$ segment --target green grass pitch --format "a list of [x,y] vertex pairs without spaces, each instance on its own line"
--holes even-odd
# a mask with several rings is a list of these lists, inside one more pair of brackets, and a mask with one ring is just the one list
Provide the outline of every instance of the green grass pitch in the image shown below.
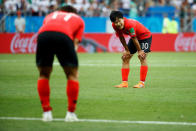
[[[80,88],[79,99],[76,112],[78,118],[85,119],[117,120],[140,121],[157,121],[180,122],[189,122],[196,123],[196,53],[192,52],[193,53],[161,53],[155,52],[148,55],[149,70],[146,82],[146,88],[142,89],[135,89],[131,87],[139,81],[139,75],[140,63],[135,54],[130,64],[129,84],[129,88],[123,89],[114,88],[113,86],[121,82],[121,53],[105,53],[83,54],[78,54],[80,66],[79,69],[79,76]],[[16,117],[41,118],[42,111],[37,92],[37,84],[38,72],[35,63],[35,54],[27,55],[14,54],[16,55],[0,54],[0,117]],[[41,121],[9,120],[4,120],[0,119],[0,131],[22,130],[35,131],[41,130],[54,131],[60,130],[71,131],[114,131],[118,130],[123,131],[158,131],[196,131],[196,126],[180,125],[167,125],[145,124],[110,123],[92,122],[74,122],[72,123],[60,121],[56,121],[45,123]],[[58,61],[55,60],[51,77],[50,85],[51,89],[51,105],[53,108],[53,118],[64,118],[67,107],[67,100],[65,91],[66,83],[66,78],[61,67],[58,65]]]

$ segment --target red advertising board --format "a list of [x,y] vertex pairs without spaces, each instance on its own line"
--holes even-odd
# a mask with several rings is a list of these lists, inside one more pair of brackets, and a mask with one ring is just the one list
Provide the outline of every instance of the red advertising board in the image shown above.
[[6,34],[0,34],[0,43],[1,47],[0,49],[0,53],[35,53],[37,44],[36,39],[37,41],[37,34],[32,34],[34,33],[28,34],[20,34],[18,33],[14,34],[10,34],[4,33]]
[[[152,37],[152,43],[151,50],[154,51],[176,51],[191,52],[196,51],[196,34],[194,33],[181,33],[179,34],[153,34]],[[90,34],[85,34],[83,39],[82,42],[79,47],[78,52],[119,52],[123,51],[123,47],[120,43],[119,39],[117,38],[115,34],[94,33],[88,33]],[[37,38],[37,34],[35,33],[23,34],[17,34],[1,33],[0,36],[0,45],[1,45],[0,49],[0,53],[35,53],[37,44],[36,42]],[[129,38],[131,37],[127,36],[125,38],[128,43]]]

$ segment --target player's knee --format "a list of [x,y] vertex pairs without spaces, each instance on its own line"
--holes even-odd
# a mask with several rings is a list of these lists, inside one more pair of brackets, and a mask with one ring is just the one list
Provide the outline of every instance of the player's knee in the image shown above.
[[78,73],[77,68],[64,68],[65,70],[65,74],[66,72],[67,79],[76,80],[78,79]]
[[123,62],[123,63],[127,63],[127,62],[126,58],[121,57],[121,58]]
[[145,62],[146,60],[146,56],[143,57],[139,56],[138,57],[141,63]]
[[143,62],[143,60],[141,56],[138,56],[138,59],[141,61],[139,62]]
[[130,61],[131,57],[128,57],[123,55],[121,58],[124,63],[128,63]]
[[41,77],[45,78],[49,78],[52,71],[52,68],[39,68],[40,76]]
[[78,73],[75,73],[73,72],[67,75],[67,79],[72,80],[78,80]]
[[40,71],[40,77],[47,78],[51,77],[50,76],[50,72],[42,71]]

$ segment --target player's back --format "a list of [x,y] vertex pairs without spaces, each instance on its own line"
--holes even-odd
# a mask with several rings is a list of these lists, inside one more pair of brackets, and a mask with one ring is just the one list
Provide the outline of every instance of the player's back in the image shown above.
[[78,35],[78,33],[82,35],[82,33],[84,29],[84,22],[81,17],[74,13],[70,13],[62,11],[56,11],[52,13],[48,14],[44,20],[42,27],[39,29],[39,33],[41,33],[45,31],[54,31],[63,33],[67,35],[73,40],[74,37]]

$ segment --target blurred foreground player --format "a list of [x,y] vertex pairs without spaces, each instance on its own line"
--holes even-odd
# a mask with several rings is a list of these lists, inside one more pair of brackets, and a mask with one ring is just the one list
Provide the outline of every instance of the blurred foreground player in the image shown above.
[[[122,67],[121,71],[122,75],[122,83],[119,85],[118,85],[114,87],[121,88],[127,88],[128,86],[128,77],[130,69],[129,68],[129,64],[130,60],[135,53],[138,52],[138,57],[140,61],[141,65],[140,70],[140,82],[136,85],[132,87],[137,88],[143,88],[145,87],[144,82],[145,84],[146,76],[148,71],[147,58],[147,53],[150,52],[151,43],[152,39],[151,32],[145,27],[140,23],[137,21],[132,19],[128,19],[122,16],[124,15],[119,11],[112,11],[110,15],[110,19],[113,27],[116,32],[116,34],[119,38],[122,44],[125,49],[122,56]],[[129,35],[131,37],[127,45],[124,37],[123,34]]]
[[77,121],[78,119],[74,112],[75,110],[79,92],[78,71],[78,60],[77,55],[75,49],[77,49],[78,43],[81,41],[84,30],[84,22],[81,17],[77,15],[76,9],[71,6],[65,6],[60,8],[60,10],[54,12],[47,15],[45,19],[41,28],[39,29],[37,43],[38,43],[37,47],[36,56],[36,63],[40,74],[37,83],[37,88],[43,110],[43,116],[42,121],[52,121],[52,108],[50,104],[50,89],[49,82],[51,71],[55,54],[67,77],[67,86],[66,88],[68,100],[68,110],[64,121]]

